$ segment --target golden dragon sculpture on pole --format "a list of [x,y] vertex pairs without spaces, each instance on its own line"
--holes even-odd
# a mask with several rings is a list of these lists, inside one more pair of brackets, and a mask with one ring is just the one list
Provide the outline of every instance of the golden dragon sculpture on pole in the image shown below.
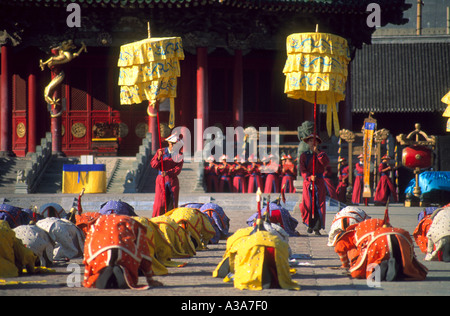
[[73,53],[72,54],[70,50],[77,48],[76,47],[71,39],[64,41],[58,46],[52,49],[53,56],[45,61],[40,60],[40,67],[43,72],[46,65],[52,72],[52,79],[50,83],[45,87],[44,92],[44,100],[52,107],[50,112],[52,118],[61,116],[63,109],[61,108],[57,109],[60,104],[60,100],[52,96],[58,86],[61,84],[65,77],[65,72],[59,67],[62,65],[68,63],[80,55],[83,51],[87,53],[86,45],[82,42],[82,45],[78,52]]

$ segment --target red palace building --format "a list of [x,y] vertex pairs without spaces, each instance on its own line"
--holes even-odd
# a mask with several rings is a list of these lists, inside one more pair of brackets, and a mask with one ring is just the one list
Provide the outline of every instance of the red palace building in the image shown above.
[[[410,6],[403,0],[193,0],[0,0],[1,81],[0,86],[0,155],[22,157],[35,151],[37,142],[48,130],[52,132],[52,153],[70,156],[93,154],[104,154],[121,156],[134,155],[147,131],[156,131],[155,117],[147,114],[148,102],[132,106],[119,104],[118,68],[117,63],[121,45],[147,38],[147,22],[150,22],[153,37],[177,36],[182,38],[185,57],[181,62],[181,76],[178,80],[175,119],[176,126],[185,126],[193,132],[195,119],[202,119],[202,130],[208,126],[278,126],[283,130],[295,130],[305,120],[312,119],[312,107],[304,101],[288,99],[284,93],[284,76],[282,71],[286,58],[286,38],[290,33],[313,32],[318,24],[320,32],[332,33],[347,38],[353,56],[365,44],[370,44],[375,27],[368,27],[367,19],[371,11],[367,10],[369,3],[376,2],[381,8],[381,26],[389,23],[399,25],[406,23],[402,13]],[[56,97],[60,99],[61,115],[52,117],[44,97],[45,87],[50,83],[52,74],[48,68],[40,69],[40,62],[51,57],[53,48],[68,40],[73,40],[73,52],[77,52],[84,42],[88,50],[61,67],[66,75],[56,90]],[[340,127],[352,129],[351,100],[339,103]],[[162,109],[161,122],[168,122],[168,111]]]

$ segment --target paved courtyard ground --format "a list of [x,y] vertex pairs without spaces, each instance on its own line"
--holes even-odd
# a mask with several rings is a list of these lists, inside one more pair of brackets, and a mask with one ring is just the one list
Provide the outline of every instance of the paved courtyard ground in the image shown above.
[[[297,271],[293,278],[301,287],[301,291],[292,291],[277,289],[258,291],[241,290],[235,289],[231,283],[225,283],[220,279],[212,277],[212,272],[220,261],[225,250],[226,240],[214,245],[209,245],[208,250],[198,251],[195,257],[178,261],[184,261],[188,264],[182,268],[169,268],[169,274],[165,276],[156,276],[155,279],[163,283],[163,287],[143,291],[127,290],[101,290],[67,286],[75,280],[82,280],[83,272],[82,259],[71,260],[70,267],[66,264],[55,266],[56,273],[52,274],[25,276],[10,279],[6,281],[19,281],[19,284],[0,285],[0,296],[105,296],[178,296],[177,302],[187,302],[191,296],[193,302],[196,296],[214,296],[218,299],[235,296],[246,296],[262,299],[277,296],[383,296],[450,295],[450,263],[438,262],[424,262],[424,254],[415,245],[415,251],[418,258],[429,270],[426,281],[382,282],[380,287],[369,287],[366,280],[356,280],[349,277],[344,271],[335,269],[341,265],[339,259],[332,248],[327,247],[327,231],[322,231],[322,236],[307,235],[304,224],[299,224],[298,230],[302,236],[289,238],[293,254],[300,254],[310,256],[306,259],[298,259],[302,264],[296,267]],[[231,233],[246,226],[246,221],[255,211],[252,205],[253,197],[246,195],[214,194],[214,202],[222,206],[231,221]],[[412,233],[417,224],[417,214],[423,209],[419,207],[407,208],[400,204],[394,204],[389,207],[392,226],[400,227]],[[143,201],[151,198],[133,194],[124,194],[123,196],[89,195],[84,196],[84,205],[93,205],[97,202],[120,198],[124,201],[145,204]],[[68,203],[67,197],[60,195],[26,196],[34,199],[37,204],[48,198],[60,203]],[[384,207],[367,206],[362,208],[372,217],[383,218]],[[205,196],[194,195],[180,197],[181,203],[190,201],[195,202],[205,200]],[[23,197],[13,196],[8,198],[13,205],[23,206],[19,203],[31,203]],[[338,208],[332,208],[327,213],[326,228],[330,227],[331,221]],[[138,215],[151,217],[151,210],[136,208]],[[288,205],[293,206],[298,199],[298,195],[292,194],[288,196]],[[301,214],[293,212],[293,216],[299,220]],[[140,284],[144,284],[144,279],[140,277]],[[24,285],[24,281],[34,281]],[[242,199],[240,204],[235,200]]]

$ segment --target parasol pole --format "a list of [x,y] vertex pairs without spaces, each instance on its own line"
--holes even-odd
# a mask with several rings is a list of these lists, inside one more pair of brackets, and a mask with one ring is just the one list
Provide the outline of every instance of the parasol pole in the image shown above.
[[[159,112],[159,101],[157,101],[155,107],[156,105],[157,121],[158,138],[159,142],[159,149],[162,150],[162,144],[160,127]],[[167,201],[165,193],[165,175],[163,175],[163,186],[164,198],[165,214],[167,211]],[[161,172],[164,173],[164,167],[163,163],[164,155],[164,150],[160,160],[161,166]]]
[[[313,153],[313,171],[312,192],[312,219],[316,218],[315,217],[314,215],[315,207],[315,161],[316,155],[314,150]],[[316,146],[316,138],[317,132],[316,127],[317,107],[317,91],[315,91],[314,94],[314,110],[313,108],[314,114],[313,135],[313,143],[314,149]],[[316,24],[316,27],[315,32],[318,33],[318,24]]]
[[[160,129],[159,109],[159,100],[157,100],[155,105],[156,109],[157,125],[158,136],[159,144],[159,149],[162,150],[161,130]],[[148,36],[149,40],[151,38],[151,34],[150,23],[151,22],[147,21],[147,28]],[[161,172],[164,173],[164,163],[163,165],[164,151],[163,153],[160,160],[161,164]],[[165,194],[164,195],[165,214],[167,211],[167,200]],[[165,192],[165,176],[163,176],[163,187],[164,191],[162,192]],[[151,106],[150,103],[149,106]]]
[[313,135],[313,170],[312,191],[312,219],[316,218],[315,217],[314,215],[315,207],[315,161],[316,155],[315,151],[316,143],[316,135],[317,131],[316,130],[317,100],[317,93],[315,90],[314,95],[314,114]]

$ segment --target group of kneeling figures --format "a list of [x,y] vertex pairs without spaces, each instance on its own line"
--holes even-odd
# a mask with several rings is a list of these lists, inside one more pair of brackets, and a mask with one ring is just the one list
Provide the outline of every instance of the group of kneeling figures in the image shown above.
[[[121,201],[109,201],[102,205],[99,212],[82,212],[80,196],[78,206],[71,209],[69,213],[48,209],[41,213],[0,203],[0,278],[16,277],[24,273],[35,273],[39,267],[49,267],[56,262],[67,262],[71,259],[83,257],[84,268],[83,287],[144,289],[163,285],[152,276],[169,274],[167,267],[181,267],[186,264],[172,259],[194,257],[197,251],[205,250],[208,244],[214,244],[226,238],[226,249],[222,260],[211,274],[234,284],[239,289],[260,290],[266,288],[278,288],[300,290],[299,284],[291,278],[295,270],[290,265],[292,254],[289,244],[289,237],[299,235],[296,229],[298,222],[278,201],[265,206],[247,220],[248,226],[229,234],[230,221],[222,207],[214,203],[199,204],[193,203],[176,208],[161,216],[148,218],[137,215],[128,203]],[[342,264],[341,269],[347,269],[353,278],[368,278],[375,269],[379,269],[381,280],[387,281],[406,280],[425,280],[428,269],[416,259],[413,240],[426,255],[425,260],[436,260],[450,262],[450,205],[439,208],[426,208],[418,216],[418,223],[412,238],[406,230],[391,226],[387,210],[383,219],[371,218],[360,208],[348,205],[336,214],[329,229],[328,246],[333,247]],[[139,284],[139,276],[145,277],[146,285]]]

